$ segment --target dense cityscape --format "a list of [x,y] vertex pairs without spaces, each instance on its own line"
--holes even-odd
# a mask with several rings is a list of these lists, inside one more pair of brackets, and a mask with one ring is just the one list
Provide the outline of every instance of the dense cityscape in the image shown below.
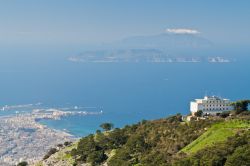
[[63,143],[67,141],[72,141],[76,139],[68,133],[49,128],[37,122],[41,119],[59,119],[63,116],[76,115],[99,114],[102,112],[94,112],[90,113],[82,111],[75,112],[67,111],[62,111],[54,109],[42,110],[37,109],[29,113],[21,114],[17,114],[14,116],[2,116],[0,119],[0,147],[6,147],[0,149],[0,165],[12,165],[17,163],[23,160],[33,163],[41,159],[50,148],[58,144]]

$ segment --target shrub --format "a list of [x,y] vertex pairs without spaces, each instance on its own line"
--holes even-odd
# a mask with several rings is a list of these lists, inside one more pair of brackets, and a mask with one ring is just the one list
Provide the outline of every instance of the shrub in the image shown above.
[[17,166],[28,166],[28,163],[25,161],[23,161],[19,163],[18,162]]
[[99,151],[95,151],[89,154],[87,158],[87,162],[93,164],[91,165],[96,165],[101,163],[105,161],[107,158],[107,157],[104,152],[105,151],[101,150]]
[[73,143],[72,142],[66,141],[65,143],[64,141],[64,146],[69,146]]
[[226,112],[222,112],[219,116],[223,118],[225,118],[229,116],[230,114],[230,112],[228,111]]
[[194,113],[195,116],[200,117],[203,115],[203,111],[202,110],[198,110],[198,111]]
[[250,164],[250,145],[244,145],[244,146],[237,148],[231,156],[229,156],[226,162],[225,166],[231,166],[242,165],[246,165]]
[[57,152],[57,149],[55,148],[51,148],[48,152],[44,157],[43,160],[44,160],[48,159],[51,155]]

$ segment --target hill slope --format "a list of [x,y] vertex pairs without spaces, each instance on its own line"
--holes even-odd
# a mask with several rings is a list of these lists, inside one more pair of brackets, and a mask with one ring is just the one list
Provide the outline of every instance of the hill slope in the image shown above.
[[197,139],[187,146],[181,150],[182,152],[189,153],[194,153],[206,147],[211,146],[217,143],[221,142],[226,141],[228,137],[232,137],[233,136],[238,132],[245,129],[250,128],[250,124],[249,121],[245,120],[229,120],[231,121],[222,122],[215,124],[210,128],[203,134]]
[[[180,114],[163,119],[151,121],[142,121],[137,124],[129,126],[126,126],[122,129],[115,129],[109,132],[98,132],[94,135],[90,135],[81,139],[76,147],[70,147],[72,150],[65,155],[60,151],[53,155],[51,156],[58,156],[59,152],[61,156],[67,156],[67,159],[63,158],[64,161],[69,161],[76,165],[92,165],[127,166],[134,165],[138,166],[165,165],[201,165],[225,165],[226,161],[228,166],[238,160],[239,156],[248,162],[249,158],[247,149],[250,143],[250,115],[239,115],[229,118],[212,117],[208,119],[188,122],[183,122]],[[62,158],[54,157],[54,166],[58,163],[62,166]],[[47,161],[51,161],[51,157],[42,162],[42,166],[49,165]],[[68,162],[64,162],[66,166]]]

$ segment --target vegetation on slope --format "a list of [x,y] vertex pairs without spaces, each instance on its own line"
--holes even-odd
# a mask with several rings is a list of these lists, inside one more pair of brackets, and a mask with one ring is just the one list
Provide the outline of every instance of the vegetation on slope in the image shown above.
[[228,138],[226,141],[222,142],[218,142],[211,146],[202,149],[191,155],[184,157],[176,159],[176,161],[172,164],[175,166],[202,166],[200,165],[209,166],[249,166],[250,164],[250,131],[248,130],[242,130],[242,131],[233,136]]
[[59,144],[58,143],[57,148],[51,148],[44,157],[43,159],[44,160],[34,164],[34,166],[46,166],[50,165],[57,166],[71,166],[73,165],[75,160],[72,156],[71,153],[72,149],[77,147],[78,142],[73,142],[75,143],[70,142],[66,142],[63,144]]
[[97,130],[96,134],[81,138],[76,147],[71,150],[67,155],[73,165],[79,165],[88,163],[88,165],[131,166],[150,166],[154,165],[165,166],[171,165],[176,166],[202,165],[206,166],[215,166],[250,165],[250,129],[250,112],[242,109],[247,109],[245,100],[235,104],[236,111],[227,112],[217,116],[213,116],[205,118],[199,117],[195,120],[189,122],[183,121],[181,114],[158,120],[150,121],[144,120],[134,125],[126,126],[121,129],[116,128],[112,130],[113,124],[106,123],[100,126],[104,129],[104,132]]
[[[143,121],[135,125],[127,126],[122,129],[114,129],[113,131],[101,133],[99,132],[95,135],[90,135],[81,139],[79,142],[78,147],[71,151],[71,155],[75,157],[77,164],[84,163],[90,163],[93,165],[97,165],[106,162],[111,166],[122,165],[137,165],[135,164],[150,165],[154,164],[161,165],[166,165],[166,163],[171,163],[173,156],[184,147],[196,139],[206,131],[205,129],[209,127],[214,123],[222,121],[221,119],[209,119],[197,121],[193,121],[188,123],[182,121],[182,116],[179,114],[165,119],[163,119],[152,121]],[[113,153],[111,158],[111,152]]]
[[250,128],[250,122],[247,120],[241,120],[235,119],[237,120],[231,120],[215,124],[210,128],[209,128],[207,132],[206,132],[201,136],[183,149],[182,148],[182,152],[189,153],[194,153],[206,147],[211,146],[217,143],[217,142],[221,142],[226,141],[228,137],[234,136],[240,129]]
[[[126,166],[135,165],[139,166],[164,165],[198,165],[221,165],[233,163],[238,159],[240,153],[249,146],[249,135],[250,121],[249,111],[248,113],[241,112],[243,114],[225,118],[217,117],[211,117],[208,119],[201,119],[197,121],[183,122],[180,114],[164,119],[152,121],[143,121],[135,125],[127,126],[122,129],[117,129],[107,132],[99,132],[95,135],[90,135],[81,139],[79,142],[78,147],[72,150],[71,154],[75,159],[75,164],[88,163],[92,165],[99,165],[106,163],[110,166],[115,166],[119,165]],[[247,150],[241,157],[245,157],[247,162],[250,156],[246,156],[248,152]]]

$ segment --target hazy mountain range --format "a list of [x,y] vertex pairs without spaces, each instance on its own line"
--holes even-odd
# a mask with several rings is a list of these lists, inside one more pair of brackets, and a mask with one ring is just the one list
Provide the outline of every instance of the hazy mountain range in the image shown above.
[[85,51],[76,55],[69,57],[69,60],[75,62],[155,62],[153,63],[160,62],[168,63],[171,62],[212,62],[231,62],[227,58],[216,55],[202,56],[196,53],[201,53],[213,48],[214,44],[210,41],[196,34],[180,34],[164,33],[156,35],[148,36],[139,36],[131,37],[115,42],[107,44],[104,44],[97,49]]

